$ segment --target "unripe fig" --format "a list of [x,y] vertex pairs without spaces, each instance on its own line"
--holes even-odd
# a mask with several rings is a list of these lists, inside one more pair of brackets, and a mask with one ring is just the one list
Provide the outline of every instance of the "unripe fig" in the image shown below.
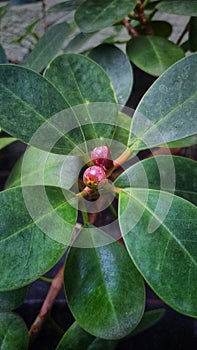
[[95,148],[94,149],[91,153],[91,158],[95,165],[103,167],[105,170],[110,169],[113,167],[113,162],[111,157],[111,153],[109,147],[107,146],[99,146]]
[[86,169],[83,175],[83,181],[85,185],[91,188],[97,188],[99,184],[100,183],[106,179],[106,175],[104,170],[102,167],[98,166],[94,165],[96,166],[92,166]]

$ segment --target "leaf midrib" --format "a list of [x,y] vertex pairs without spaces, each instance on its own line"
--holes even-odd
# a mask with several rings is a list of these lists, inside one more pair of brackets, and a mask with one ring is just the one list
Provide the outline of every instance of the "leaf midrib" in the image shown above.
[[[148,129],[144,132],[137,136],[137,141],[136,141],[131,145],[128,147],[135,149],[134,145],[139,143],[144,140],[143,139],[146,134],[150,132],[150,130],[155,128],[155,126],[157,126],[161,124],[165,119],[175,112],[183,108],[184,105],[190,100],[196,97],[197,96],[197,92],[196,92],[185,100],[180,104],[174,108],[169,111],[168,113],[163,116],[159,116],[161,117]],[[168,142],[177,141],[173,139],[174,140],[170,140],[166,141],[166,142],[170,143]],[[136,113],[136,115],[140,112],[139,111],[137,108]],[[133,133],[132,126],[131,128],[131,133]],[[190,136],[190,135],[186,135],[184,138],[188,136]],[[136,117],[132,120],[134,121],[136,118]],[[196,133],[197,131],[194,131],[196,135]],[[183,138],[182,136],[181,140]],[[190,134],[192,135],[194,134]],[[141,137],[142,135],[142,139]],[[140,106],[139,107],[140,109]]]
[[[0,245],[3,241],[4,242],[11,239],[15,236],[16,236],[27,229],[31,227],[36,226],[36,223],[38,223],[46,217],[51,214],[52,211],[55,212],[62,207],[67,206],[67,202],[65,202],[60,204],[55,207],[52,207],[52,208],[51,211],[48,212],[41,216],[37,219],[33,220],[30,215],[29,216],[30,220],[31,218],[33,221],[27,224],[16,231],[15,232],[11,232],[7,237],[0,240]],[[75,226],[71,224],[71,223],[69,224],[73,226]],[[52,206],[52,204],[50,205]]]
[[[183,250],[188,257],[189,255],[190,261],[192,261],[195,266],[197,267],[197,261],[195,261],[193,257],[192,257],[188,251],[177,238],[164,223],[164,221],[161,221],[159,217],[156,215],[155,214],[151,209],[144,205],[144,203],[139,200],[139,198],[134,195],[133,192],[128,194],[128,193],[129,192],[125,191],[127,195],[131,196],[131,197],[135,198],[135,199],[141,206],[147,210],[147,212],[151,214],[151,216],[155,218],[163,227],[169,236],[174,239],[174,240]],[[158,191],[165,194],[167,194],[166,193],[162,191]],[[180,220],[180,219],[181,218],[177,219]],[[150,192],[149,190],[148,192]]]

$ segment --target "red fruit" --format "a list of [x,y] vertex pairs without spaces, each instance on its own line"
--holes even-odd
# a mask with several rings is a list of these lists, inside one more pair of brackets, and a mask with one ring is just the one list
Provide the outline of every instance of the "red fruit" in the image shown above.
[[105,170],[110,169],[113,167],[113,162],[111,157],[111,153],[109,147],[107,146],[99,146],[95,148],[94,149],[91,153],[91,158],[95,165],[103,167]]
[[98,166],[94,165],[96,166],[92,166],[86,169],[83,175],[83,181],[85,185],[91,188],[97,188],[99,184],[100,183],[106,179],[106,175],[104,170],[102,167]]

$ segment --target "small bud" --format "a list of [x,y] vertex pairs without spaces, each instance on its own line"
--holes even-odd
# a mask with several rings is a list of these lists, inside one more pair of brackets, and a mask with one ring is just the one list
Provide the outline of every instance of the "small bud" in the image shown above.
[[95,148],[94,149],[91,153],[91,158],[95,165],[100,166],[102,166],[105,170],[110,169],[113,167],[113,162],[111,157],[111,153],[109,147],[107,146],[99,146]]
[[83,181],[85,185],[91,188],[97,188],[99,184],[100,183],[106,179],[106,175],[105,172],[102,167],[98,166],[94,165],[96,166],[92,166],[86,169],[83,175]]

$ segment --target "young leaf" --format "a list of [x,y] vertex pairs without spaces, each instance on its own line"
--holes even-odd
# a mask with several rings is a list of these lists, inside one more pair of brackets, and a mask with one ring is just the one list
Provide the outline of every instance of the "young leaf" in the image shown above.
[[95,337],[83,330],[77,323],[78,322],[74,322],[66,332],[61,339],[56,348],[56,350],[63,350],[67,349],[72,350],[87,350],[89,345],[89,343],[90,345],[95,338]]
[[12,143],[16,141],[17,139],[10,137],[6,138],[0,138],[0,150]]
[[1,349],[4,350],[10,349],[19,350],[26,350],[28,349],[29,341],[28,330],[26,325],[22,318],[16,314],[12,313],[0,313],[0,341]]
[[7,59],[5,51],[1,44],[0,45],[0,64],[7,63]]
[[197,301],[196,297],[197,279],[197,208],[189,202],[181,198],[166,192],[162,192],[154,190],[138,189],[125,189],[120,192],[119,199],[119,220],[121,230],[126,247],[132,259],[139,270],[155,293],[170,306],[177,311],[186,315],[193,317],[197,317]]
[[197,128],[195,111],[197,106],[197,94],[196,89],[197,73],[196,69],[197,61],[197,54],[193,54],[175,63],[172,67],[171,67],[158,79],[156,81],[146,93],[139,104],[134,114],[131,129],[131,133],[129,142],[129,146],[136,151],[153,147],[192,136],[197,134]]
[[[75,246],[70,249],[65,264],[65,291],[70,309],[79,325],[92,335],[106,339],[118,339],[123,337],[130,333],[132,329],[136,327],[142,316],[144,308],[144,285],[141,277],[129,257],[125,249],[117,242],[101,246],[97,245],[96,241],[105,239],[106,233],[96,228],[88,227],[81,230],[74,244]],[[87,240],[92,245],[88,248],[84,248],[81,244],[85,244]]]
[[182,49],[178,46],[165,38],[160,37],[156,36],[138,36],[133,38],[128,42],[127,47],[127,53],[129,58],[137,67],[150,74],[154,76],[159,76],[165,71],[173,64],[177,61],[184,57],[184,53]]
[[107,73],[110,79],[115,90],[118,102],[121,106],[125,105],[131,93],[132,88],[133,84],[133,74],[131,65],[127,57],[123,52],[123,51],[116,47],[108,44],[104,44],[97,47],[90,52],[89,57],[95,61],[102,66]]
[[63,23],[59,23],[50,27],[49,28],[39,40],[36,44],[32,51],[29,55],[26,61],[26,66],[38,72],[41,72],[47,65],[59,52],[66,38],[70,33],[71,29],[68,23],[64,22]]
[[130,336],[134,336],[148,329],[160,321],[163,316],[165,312],[165,309],[154,309],[156,310],[146,311],[144,314],[140,322],[135,329],[131,332]]
[[162,1],[157,4],[156,3],[156,7],[159,11],[163,12],[167,12],[167,13],[180,15],[187,16],[197,16],[197,5],[196,1],[180,0],[182,1],[174,0],[168,1],[170,0],[166,1]]
[[8,179],[6,183],[6,188],[20,186],[22,181],[23,186],[27,186],[42,185],[59,187],[67,189],[71,188],[77,180],[81,169],[84,165],[80,157],[58,155],[50,153],[37,149],[33,147],[29,147],[24,156],[19,159],[11,172]]
[[[146,159],[133,165],[124,172],[118,177],[114,183],[115,186],[122,188],[148,188],[152,189],[163,190],[171,192],[175,191],[175,194],[188,200],[197,205],[197,162],[190,159],[184,157],[174,156],[158,156]],[[193,181],[188,181],[189,177],[193,179]]]
[[0,312],[3,312],[10,311],[22,304],[26,296],[27,292],[27,288],[25,287],[21,288],[16,290],[0,292]]
[[77,10],[75,16],[75,21],[83,33],[89,32],[93,32],[109,26],[119,21],[129,14],[133,10],[136,5],[136,0],[122,0],[121,3],[117,0],[105,0],[97,2],[96,4],[94,0],[86,0]]
[[70,194],[64,189],[64,195],[60,189],[51,187],[45,188],[41,186],[24,187],[24,188],[17,187],[4,191],[0,193],[0,201],[1,205],[0,220],[1,224],[0,231],[0,253],[1,257],[0,276],[1,274],[0,287],[0,291],[16,289],[26,285],[35,280],[49,270],[58,261],[65,251],[68,243],[70,242],[76,221],[77,214],[76,203],[72,198],[72,206],[69,202]]
[[[26,143],[28,143],[37,130],[52,116],[62,110],[68,107],[68,105],[62,96],[49,81],[33,71],[26,68],[14,65],[0,65],[0,75],[1,79],[0,92],[0,124],[1,128],[11,135],[21,140]],[[46,130],[45,140],[43,139],[39,142],[36,141],[34,146],[49,150],[47,144],[53,135],[49,135],[49,131],[57,134],[62,138],[62,131],[53,125],[48,132],[47,128],[50,124],[47,123]],[[64,153],[63,146],[62,149],[57,148],[58,153]]]

